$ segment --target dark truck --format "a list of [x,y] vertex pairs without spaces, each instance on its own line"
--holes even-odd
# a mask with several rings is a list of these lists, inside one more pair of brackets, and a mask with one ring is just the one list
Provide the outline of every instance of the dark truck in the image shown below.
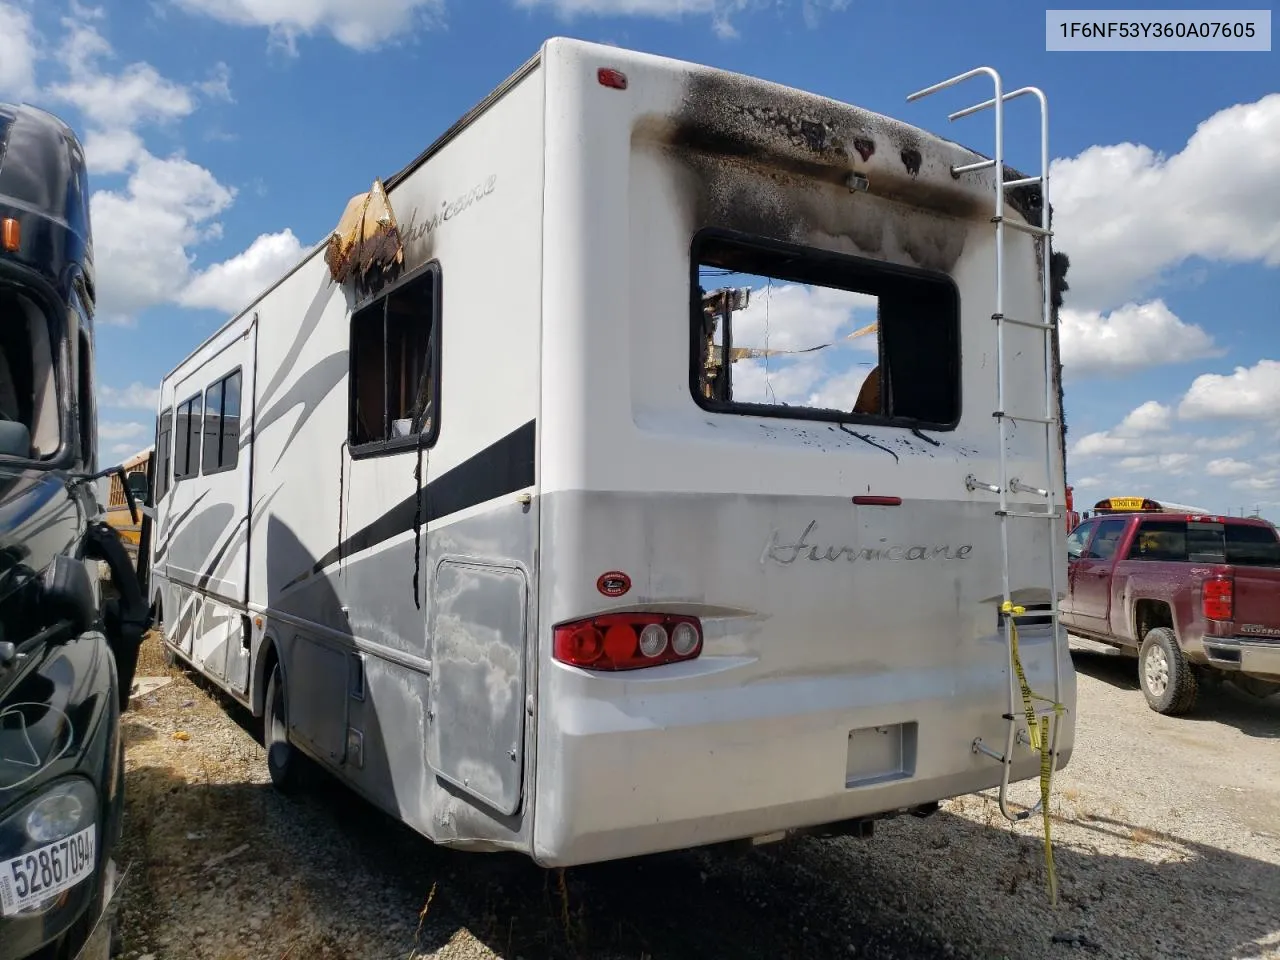
[[1193,709],[1200,685],[1225,680],[1261,699],[1280,691],[1280,539],[1274,526],[1264,520],[1187,514],[1137,513],[1095,516],[1078,525],[1067,538],[1068,583],[1061,621],[1071,633],[1138,655],[1140,688],[1152,710],[1172,716]]
[[[98,490],[102,476],[123,473],[119,466],[99,471],[94,393],[94,272],[85,158],[77,136],[60,119],[32,107],[0,104],[0,960],[67,960],[105,957],[110,946],[116,850],[124,804],[122,711],[126,709],[147,612],[139,583],[119,534],[107,523]],[[110,568],[115,597],[102,596],[98,563]]]

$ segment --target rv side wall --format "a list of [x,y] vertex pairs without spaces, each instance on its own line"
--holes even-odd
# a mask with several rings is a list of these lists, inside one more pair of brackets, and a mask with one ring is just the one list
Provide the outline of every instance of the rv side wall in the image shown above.
[[[278,657],[287,692],[291,741],[374,802],[434,839],[504,846],[525,844],[526,698],[537,652],[524,635],[534,621],[537,508],[517,496],[534,486],[540,341],[543,78],[536,68],[389,192],[406,248],[403,274],[373,297],[355,303],[348,288],[335,286],[318,251],[183,365],[163,386],[162,410],[211,382],[218,351],[239,349],[246,376],[240,470],[251,466],[252,511],[246,515],[224,475],[188,477],[167,493],[159,507],[155,578],[164,606],[167,638],[174,647],[260,712],[272,661]],[[242,658],[239,632],[224,659],[240,672],[235,680],[192,652],[191,606],[209,599],[235,563],[247,563],[251,632]],[[329,197],[336,221],[346,201]],[[427,425],[414,435],[415,414]]]

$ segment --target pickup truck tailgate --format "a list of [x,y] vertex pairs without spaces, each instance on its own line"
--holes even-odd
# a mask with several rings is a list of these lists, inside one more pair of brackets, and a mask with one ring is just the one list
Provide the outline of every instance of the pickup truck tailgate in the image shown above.
[[1234,568],[1234,590],[1233,617],[1237,633],[1242,637],[1268,637],[1280,639],[1280,567],[1253,567],[1240,565]]

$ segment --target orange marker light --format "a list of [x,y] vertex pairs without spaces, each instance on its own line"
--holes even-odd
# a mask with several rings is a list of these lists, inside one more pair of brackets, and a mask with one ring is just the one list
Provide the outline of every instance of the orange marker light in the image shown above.
[[20,224],[18,220],[11,218],[5,218],[0,224],[0,244],[6,252],[16,252],[20,246]]

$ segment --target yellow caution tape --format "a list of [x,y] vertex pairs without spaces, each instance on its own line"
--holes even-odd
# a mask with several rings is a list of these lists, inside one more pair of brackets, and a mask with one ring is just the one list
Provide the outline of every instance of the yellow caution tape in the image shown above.
[[1053,762],[1050,750],[1049,716],[1037,718],[1031,700],[1038,700],[1051,704],[1055,715],[1055,723],[1063,715],[1065,707],[1054,700],[1037,694],[1031,689],[1021,662],[1016,623],[1016,618],[1025,614],[1025,608],[1005,601],[1000,609],[1008,618],[1012,659],[1019,681],[1031,748],[1040,754],[1040,775],[1041,801],[1045,848],[1045,863],[1051,904],[1056,905],[1058,891],[1051,836],[1050,794]]
[[730,357],[733,362],[744,359],[753,359],[777,356],[797,355],[815,352],[829,347],[844,340],[849,340],[861,337],[878,331],[878,320],[856,330],[838,340],[812,347],[794,350],[742,347],[733,347],[730,351]]

